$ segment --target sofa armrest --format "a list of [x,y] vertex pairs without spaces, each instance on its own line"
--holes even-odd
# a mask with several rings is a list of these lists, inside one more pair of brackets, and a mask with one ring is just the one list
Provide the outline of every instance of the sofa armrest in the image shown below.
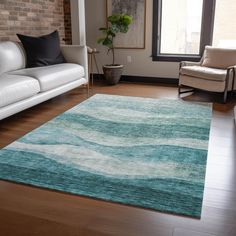
[[61,45],[61,49],[62,53],[63,54],[65,58],[68,63],[73,63],[78,64],[84,67],[85,73],[85,78],[88,82],[88,65],[87,50],[87,46],[75,45]]

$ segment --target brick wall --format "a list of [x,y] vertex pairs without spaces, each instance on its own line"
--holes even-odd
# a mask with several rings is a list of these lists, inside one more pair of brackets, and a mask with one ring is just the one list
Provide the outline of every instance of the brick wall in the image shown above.
[[18,40],[15,33],[19,33],[28,35],[37,36],[49,33],[57,29],[59,31],[60,37],[62,42],[71,43],[70,10],[70,0],[0,0],[0,41],[12,40],[14,41]]
[[64,18],[65,34],[65,40],[66,44],[70,44],[72,43],[72,39],[71,24],[71,19],[70,4],[70,0],[64,0]]

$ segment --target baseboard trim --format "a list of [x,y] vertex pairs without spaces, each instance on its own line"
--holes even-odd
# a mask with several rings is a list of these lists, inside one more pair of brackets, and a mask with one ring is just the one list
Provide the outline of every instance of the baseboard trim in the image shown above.
[[[176,78],[170,78],[156,77],[138,76],[122,75],[121,80],[119,81],[124,82],[135,82],[144,83],[161,84],[165,84],[178,85],[178,79]],[[103,74],[94,74],[94,79],[97,80],[105,80]]]

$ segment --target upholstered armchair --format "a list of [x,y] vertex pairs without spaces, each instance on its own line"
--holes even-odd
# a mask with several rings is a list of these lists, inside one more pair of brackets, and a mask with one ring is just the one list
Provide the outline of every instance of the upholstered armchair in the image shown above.
[[[236,49],[214,48],[216,47],[206,46],[203,56],[200,62],[192,62],[184,61],[180,63],[179,80],[179,95],[187,92],[194,91],[194,89],[197,89],[214,92],[219,92],[224,94],[224,99],[223,97],[224,104],[227,100],[227,96],[228,92],[236,90],[235,76],[236,66]],[[183,90],[184,86],[192,89],[190,90]]]

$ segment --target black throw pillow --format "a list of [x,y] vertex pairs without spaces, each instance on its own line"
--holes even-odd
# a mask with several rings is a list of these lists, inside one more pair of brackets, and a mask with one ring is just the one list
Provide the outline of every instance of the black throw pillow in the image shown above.
[[66,62],[64,57],[61,52],[60,47],[60,41],[58,31],[55,31],[50,34],[39,37],[25,36],[26,35],[17,34],[18,37],[22,43],[26,53],[27,61],[27,68],[38,67],[64,63]]

